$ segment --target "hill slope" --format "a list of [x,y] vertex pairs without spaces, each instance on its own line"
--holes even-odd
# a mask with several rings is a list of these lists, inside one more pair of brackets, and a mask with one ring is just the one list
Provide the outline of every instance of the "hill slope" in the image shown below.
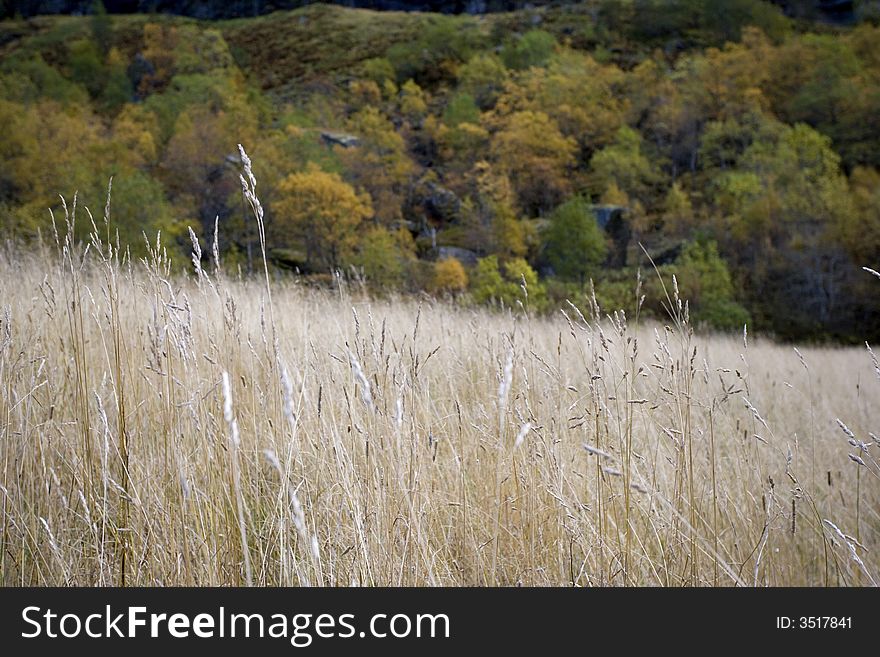
[[[358,272],[376,289],[451,294],[474,303],[522,303],[521,280],[527,280],[532,311],[555,311],[569,298],[587,309],[590,279],[603,306],[637,312],[636,269],[650,267],[642,245],[665,276],[675,275],[689,297],[695,322],[736,331],[746,322],[781,336],[860,340],[880,335],[880,306],[862,267],[880,262],[880,60],[878,30],[867,24],[845,29],[787,19],[776,7],[754,0],[682,3],[581,3],[475,16],[372,11],[320,4],[259,17],[217,21],[154,15],[45,16],[0,22],[0,116],[11,136],[0,145],[0,225],[5,235],[27,241],[51,229],[46,207],[60,211],[58,192],[96,209],[105,206],[107,181],[113,176],[113,227],[135,255],[145,253],[144,238],[161,230],[179,248],[178,261],[187,262],[188,226],[210,242],[218,225],[224,258],[251,271],[260,245],[240,195],[238,143],[244,144],[254,161],[273,264],[323,282],[334,268]],[[667,299],[652,276],[640,312],[662,316]],[[78,236],[86,239],[89,225],[80,222]]]

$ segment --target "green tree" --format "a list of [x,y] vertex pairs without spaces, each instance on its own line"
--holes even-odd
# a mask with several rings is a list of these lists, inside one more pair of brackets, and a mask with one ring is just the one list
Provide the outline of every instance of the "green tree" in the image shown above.
[[480,121],[480,111],[473,97],[468,93],[457,93],[449,102],[444,110],[443,117],[443,122],[448,126],[453,128],[458,126],[463,123],[469,123],[474,125],[478,125]]
[[481,110],[487,110],[493,106],[502,92],[506,83],[509,78],[509,74],[503,63],[496,55],[489,53],[482,53],[473,57],[459,69],[459,90],[471,96]]
[[620,128],[613,143],[599,151],[592,157],[590,164],[595,185],[598,189],[605,190],[615,183],[630,199],[639,200],[645,205],[654,184],[658,183],[659,177],[652,163],[642,151],[642,139],[639,133],[627,126]]
[[[141,171],[122,171],[113,178],[110,211],[110,223],[111,239],[115,241],[117,234],[121,247],[129,248],[133,256],[146,255],[144,236],[153,242],[160,231],[163,244],[172,245],[186,234],[186,222],[180,220],[166,197],[165,192],[160,182]],[[104,206],[98,205],[107,191],[106,180],[104,185],[96,186],[89,195],[92,199],[93,211],[97,219]]]
[[485,38],[477,25],[463,17],[439,15],[432,15],[424,26],[416,39],[396,43],[388,49],[386,56],[394,68],[399,82],[412,78],[424,89],[434,89],[438,84],[455,80],[458,66],[472,57],[474,53],[481,49]]
[[494,300],[503,299],[510,295],[511,287],[503,278],[497,256],[493,255],[478,260],[470,279],[470,287],[474,300],[478,303],[486,303]]
[[100,105],[109,113],[114,114],[124,105],[133,99],[134,90],[127,72],[127,67],[122,55],[117,48],[112,48],[107,55],[106,62],[106,81],[100,95]]
[[90,23],[92,39],[103,56],[107,55],[112,45],[112,23],[102,0],[94,0],[91,5],[91,16]]
[[697,323],[704,322],[717,329],[728,330],[741,330],[743,325],[749,321],[749,314],[735,299],[733,282],[726,262],[720,257],[716,243],[712,242],[701,243],[692,242],[687,244],[671,268],[676,275],[681,297],[688,302],[692,319]]
[[365,77],[375,83],[380,87],[384,86],[387,81],[393,81],[395,78],[395,71],[390,61],[386,58],[372,58],[364,61],[362,65]]
[[552,34],[542,30],[531,30],[520,37],[509,41],[502,50],[502,59],[508,68],[521,70],[544,65],[550,58],[556,47],[556,41]]
[[34,56],[8,55],[0,62],[0,97],[12,101],[31,104],[47,101],[53,101],[67,107],[87,105],[89,95],[84,86],[65,77],[55,68],[47,63],[39,53]]
[[[492,255],[478,260],[470,279],[470,289],[474,300],[480,304],[499,302],[510,308],[516,308],[520,302],[526,308],[540,309],[546,299],[546,291],[539,281],[537,275],[524,259],[514,258],[501,263],[496,255]],[[525,290],[522,286],[525,281]]]
[[70,43],[69,48],[69,63],[71,71],[71,78],[76,82],[86,87],[92,97],[97,97],[105,87],[107,76],[107,72],[104,66],[101,53],[94,42],[89,39],[81,39]]
[[846,180],[839,168],[841,158],[830,148],[830,140],[804,124],[783,128],[776,140],[754,142],[737,162],[737,168],[716,177],[713,186],[716,211],[723,219],[716,232],[742,284],[748,292],[749,307],[759,322],[786,336],[822,333],[829,330],[844,331],[857,312],[847,291],[857,268],[842,245],[839,230],[856,211]]
[[381,226],[370,228],[359,241],[352,263],[363,271],[368,283],[377,289],[394,289],[400,287],[406,276],[408,263],[415,258],[413,240],[409,233],[403,229],[392,232]]
[[590,205],[581,197],[575,197],[558,207],[551,215],[549,225],[544,234],[544,255],[558,277],[571,281],[575,281],[583,285],[589,277],[604,260],[607,254],[607,241],[603,230],[599,227]]

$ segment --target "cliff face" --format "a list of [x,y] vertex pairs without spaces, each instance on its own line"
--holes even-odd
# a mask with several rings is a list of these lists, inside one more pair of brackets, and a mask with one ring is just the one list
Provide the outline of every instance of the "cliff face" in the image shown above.
[[[284,9],[294,9],[319,0],[103,0],[109,13],[142,13],[161,12],[188,16],[200,19],[219,19],[254,16]],[[478,14],[503,11],[511,11],[529,6],[552,4],[574,4],[578,0],[321,0],[329,3],[358,8],[403,11],[426,11],[453,14],[463,13]],[[88,14],[95,0],[0,0],[0,17],[9,17],[17,14],[26,17],[42,14]],[[854,1],[850,0],[777,0],[773,3],[778,5],[789,15],[844,21],[852,17]]]

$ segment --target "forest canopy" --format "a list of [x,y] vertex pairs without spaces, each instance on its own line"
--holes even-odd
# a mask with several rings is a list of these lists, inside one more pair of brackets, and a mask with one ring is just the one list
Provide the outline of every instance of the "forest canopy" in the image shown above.
[[[359,276],[378,293],[427,291],[470,302],[552,311],[569,299],[587,309],[593,292],[603,308],[663,317],[666,299],[652,267],[669,280],[674,273],[695,320],[716,329],[741,330],[743,323],[783,338],[854,340],[880,337],[880,301],[863,266],[880,266],[880,33],[869,3],[857,3],[852,24],[834,25],[757,0],[604,0],[532,8],[478,17],[357,10],[321,4],[259,17],[217,21],[151,14],[112,15],[91,3],[87,15],[11,18],[0,22],[0,163],[0,232],[23,245],[51,232],[50,209],[60,209],[60,195],[101,215],[112,177],[111,225],[135,257],[160,233],[185,266],[190,248],[188,226],[207,244],[217,239],[226,265],[252,271],[259,252],[258,234],[241,196],[239,142],[253,159],[273,267],[321,282],[337,269]],[[641,269],[643,303],[634,289]],[[80,238],[91,228],[82,220]]]

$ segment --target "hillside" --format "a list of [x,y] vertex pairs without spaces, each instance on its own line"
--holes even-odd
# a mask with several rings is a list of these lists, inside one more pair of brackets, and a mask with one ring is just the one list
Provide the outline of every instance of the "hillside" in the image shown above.
[[[323,5],[220,21],[151,14],[44,16],[0,22],[0,115],[9,136],[0,145],[0,228],[4,237],[26,245],[53,231],[47,208],[60,212],[59,194],[100,216],[112,176],[111,226],[137,258],[161,230],[178,268],[187,265],[191,226],[207,251],[215,239],[227,265],[251,273],[259,259],[258,233],[241,197],[239,142],[253,159],[273,274],[331,286],[338,269],[380,294],[396,291],[450,296],[462,304],[525,304],[533,313],[554,312],[569,300],[588,310],[591,282],[602,307],[663,318],[667,299],[652,266],[668,281],[674,273],[696,325],[739,332],[743,325],[783,338],[859,341],[880,337],[880,302],[863,267],[880,264],[880,30],[867,21],[844,27],[787,16],[776,6],[755,0],[564,4],[477,16],[366,10]],[[635,292],[640,269],[644,299]],[[85,239],[88,221],[74,228]]]
[[[103,4],[108,12],[116,14],[137,13],[166,13],[210,20],[257,16],[280,10],[296,9],[309,4],[315,4],[315,0],[107,0]],[[349,7],[386,11],[415,11],[451,14],[480,14],[513,11],[530,7],[576,4],[577,0],[319,0],[329,4],[337,4]],[[774,3],[790,16],[839,22],[847,22],[871,12],[876,4],[875,0],[775,0]],[[0,4],[0,18],[17,16],[30,17],[43,14],[88,14],[93,8],[94,0],[3,0]],[[677,0],[635,0],[636,4],[644,6],[661,3],[672,6]],[[585,4],[602,5],[602,1],[588,0]]]

